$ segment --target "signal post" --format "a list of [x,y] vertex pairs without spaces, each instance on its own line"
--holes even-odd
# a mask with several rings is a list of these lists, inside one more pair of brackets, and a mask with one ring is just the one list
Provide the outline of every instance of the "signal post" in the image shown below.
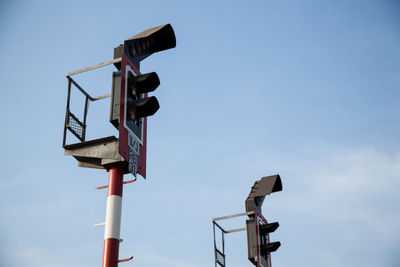
[[120,229],[121,217],[122,198],[123,184],[123,167],[117,164],[109,168],[109,174],[108,191],[107,198],[106,217],[105,226],[104,241],[103,256],[102,267],[113,267],[118,266],[119,258]]
[[[68,85],[68,92],[63,141],[63,147],[66,155],[71,155],[78,160],[78,166],[84,167],[106,169],[109,173],[108,185],[99,187],[97,189],[108,188],[105,227],[102,267],[117,267],[119,262],[125,262],[134,258],[119,259],[120,230],[123,184],[130,183],[136,180],[137,173],[146,179],[147,117],[155,114],[160,106],[156,96],[148,96],[148,93],[153,92],[160,84],[158,75],[154,72],[144,74],[140,73],[140,62],[151,54],[175,47],[176,43],[175,35],[171,24],[166,24],[146,30],[124,41],[124,43],[114,49],[114,60],[102,63],[83,69],[67,73]],[[91,70],[113,63],[118,70],[112,74],[110,121],[119,132],[119,137],[111,136],[85,141],[87,109],[89,103],[108,97],[108,95],[97,97],[92,97],[70,76]],[[85,96],[84,116],[82,121],[70,111],[70,96],[73,85]],[[66,145],[67,132],[71,132],[80,142]],[[123,182],[124,173],[131,173],[136,179]]]

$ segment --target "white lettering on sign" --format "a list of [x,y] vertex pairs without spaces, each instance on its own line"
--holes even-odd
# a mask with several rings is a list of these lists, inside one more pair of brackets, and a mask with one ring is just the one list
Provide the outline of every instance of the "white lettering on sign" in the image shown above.
[[137,168],[139,152],[139,148],[140,146],[139,141],[136,136],[132,134],[128,131],[128,136],[129,156],[129,164],[128,162],[129,173],[130,171],[135,178],[137,174]]
[[135,150],[133,151],[137,154],[139,154],[139,148],[140,144],[138,138],[133,134],[129,132],[128,133],[128,145],[131,150]]
[[129,153],[129,162],[128,164],[129,172],[132,173],[132,174],[135,178],[137,174],[137,155],[133,153],[133,152],[130,148]]

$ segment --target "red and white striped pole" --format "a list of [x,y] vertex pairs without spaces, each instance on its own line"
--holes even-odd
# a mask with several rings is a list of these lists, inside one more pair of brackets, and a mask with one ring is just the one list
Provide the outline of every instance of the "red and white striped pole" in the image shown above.
[[102,267],[117,267],[118,265],[119,254],[120,232],[121,215],[123,180],[123,167],[118,165],[109,168],[109,180],[108,187],[107,204],[106,211],[105,230],[104,239],[103,260]]

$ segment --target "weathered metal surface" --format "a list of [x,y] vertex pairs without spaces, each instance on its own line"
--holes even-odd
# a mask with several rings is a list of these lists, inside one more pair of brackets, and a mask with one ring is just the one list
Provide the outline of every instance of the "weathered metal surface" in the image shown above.
[[107,165],[109,165],[118,162],[125,162],[121,155],[118,152],[118,139],[114,136],[110,136],[108,137],[102,138],[74,144],[64,146],[64,154],[74,156],[78,161],[78,165],[82,167],[96,168],[107,169]]
[[264,200],[265,196],[271,193],[283,190],[282,189],[282,184],[281,179],[279,175],[274,175],[270,176],[264,177],[262,179],[255,182],[245,202],[246,212],[251,212],[257,210],[261,212],[261,206]]

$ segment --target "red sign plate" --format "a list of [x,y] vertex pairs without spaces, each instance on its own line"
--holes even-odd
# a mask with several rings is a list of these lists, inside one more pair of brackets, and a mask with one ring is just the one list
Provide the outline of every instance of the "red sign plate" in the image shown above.
[[[139,70],[128,58],[125,54],[122,55],[121,72],[121,85],[120,108],[119,138],[119,152],[122,157],[129,163],[129,154],[128,135],[128,131],[138,139],[140,144],[139,151],[139,155],[137,161],[137,172],[144,178],[146,178],[146,155],[147,133],[147,118],[142,118],[142,131],[141,138],[137,137],[125,124],[126,112],[126,104],[127,94],[126,89],[127,83],[126,79],[128,75],[128,71],[135,75],[141,75]],[[143,96],[147,98],[147,93]]]
[[[261,256],[260,246],[260,242],[261,243],[259,239],[260,235],[258,234],[259,232],[259,224],[268,224],[267,220],[266,220],[260,212],[256,209],[255,210],[255,219],[257,238],[257,267],[271,267],[271,258],[270,254],[268,254],[267,261],[265,261],[265,258]],[[269,243],[269,235],[267,235],[267,239]]]

